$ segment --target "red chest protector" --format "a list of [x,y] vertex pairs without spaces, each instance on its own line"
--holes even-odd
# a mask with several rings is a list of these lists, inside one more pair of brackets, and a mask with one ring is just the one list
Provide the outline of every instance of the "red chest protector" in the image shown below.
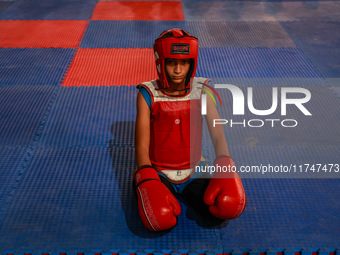
[[206,78],[194,78],[189,92],[182,96],[173,96],[167,95],[158,90],[157,80],[140,84],[149,91],[152,101],[151,108],[150,131],[150,141],[149,156],[152,163],[159,171],[164,170],[177,170],[192,169],[200,162],[202,147],[202,124],[203,119],[201,113],[201,97],[203,84],[208,81]]

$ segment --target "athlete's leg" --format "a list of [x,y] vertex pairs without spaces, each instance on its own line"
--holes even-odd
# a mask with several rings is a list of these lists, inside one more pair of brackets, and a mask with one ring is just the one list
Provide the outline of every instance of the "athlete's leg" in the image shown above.
[[209,208],[204,202],[203,199],[205,191],[209,184],[210,180],[210,174],[205,174],[193,180],[185,187],[181,193],[181,196],[186,203],[197,213],[208,226],[216,226],[222,224],[225,220],[217,218],[210,213]]

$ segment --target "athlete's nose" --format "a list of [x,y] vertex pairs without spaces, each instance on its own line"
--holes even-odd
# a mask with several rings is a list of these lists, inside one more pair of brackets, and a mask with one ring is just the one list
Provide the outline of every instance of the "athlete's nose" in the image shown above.
[[182,67],[181,67],[180,63],[176,63],[174,71],[176,73],[181,73],[181,71]]

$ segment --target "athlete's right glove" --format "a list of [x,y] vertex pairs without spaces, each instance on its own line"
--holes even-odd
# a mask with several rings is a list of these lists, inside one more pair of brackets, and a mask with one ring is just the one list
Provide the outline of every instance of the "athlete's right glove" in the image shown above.
[[226,172],[218,171],[220,172],[215,172],[205,192],[204,197],[204,201],[209,207],[210,212],[215,216],[222,219],[234,219],[240,216],[244,210],[246,206],[246,195],[239,174],[235,170],[235,164],[233,159],[228,156],[222,155],[216,159],[214,163],[215,169],[224,168]]
[[152,231],[160,231],[169,229],[173,227],[177,224],[177,216],[181,213],[181,208],[176,198],[165,185],[161,182],[157,171],[154,167],[147,165],[140,167],[135,173],[135,180],[138,202],[139,215],[145,227]]

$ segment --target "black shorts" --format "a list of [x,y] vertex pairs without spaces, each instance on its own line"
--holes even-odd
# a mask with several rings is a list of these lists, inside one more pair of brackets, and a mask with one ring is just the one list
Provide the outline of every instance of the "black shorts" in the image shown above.
[[[203,199],[206,190],[209,184],[212,176],[208,173],[202,175],[198,178],[187,180],[188,184],[182,189],[178,189],[176,190],[172,182],[169,181],[166,177],[161,174],[159,175],[162,182],[174,195],[188,206],[187,216],[195,219],[199,225],[208,227],[212,227],[217,226],[222,224],[225,220],[216,217],[210,213],[209,208],[204,202]],[[190,212],[192,210],[195,212]]]

